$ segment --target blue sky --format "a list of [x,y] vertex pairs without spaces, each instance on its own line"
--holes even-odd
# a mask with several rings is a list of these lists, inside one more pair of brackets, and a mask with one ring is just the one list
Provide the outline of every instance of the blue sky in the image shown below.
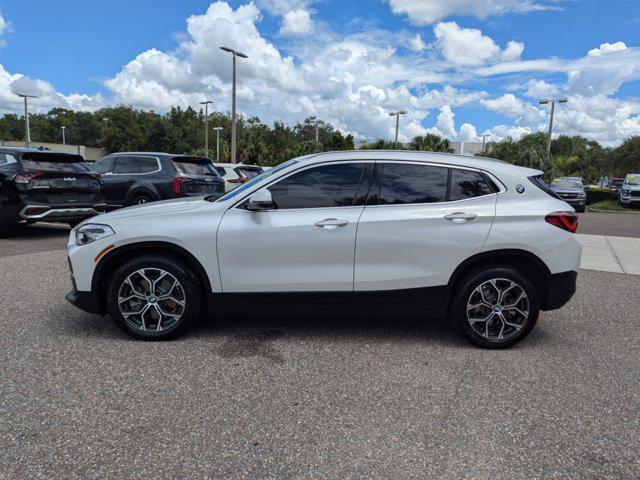
[[476,140],[484,132],[496,139],[509,135],[516,136],[543,128],[548,112],[536,104],[536,94],[569,96],[570,101],[558,117],[557,133],[581,134],[612,145],[631,135],[640,135],[640,2],[636,0],[422,0],[259,0],[248,2],[113,0],[109,2],[0,0],[0,112],[20,111],[14,96],[16,89],[31,89],[40,96],[33,107],[43,111],[55,106],[88,109],[121,103],[163,111],[173,105],[195,105],[204,98],[215,100],[218,110],[229,110],[229,59],[216,47],[223,42],[248,53],[252,59],[240,67],[239,107],[245,113],[267,121],[282,120],[293,123],[312,113],[363,139],[390,137],[394,128],[386,113],[398,107],[410,110],[400,131],[405,138],[430,131],[455,139]]

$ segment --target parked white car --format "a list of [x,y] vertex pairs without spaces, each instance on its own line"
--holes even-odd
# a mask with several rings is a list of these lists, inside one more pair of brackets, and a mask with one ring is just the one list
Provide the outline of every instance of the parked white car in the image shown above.
[[213,166],[225,182],[225,192],[229,192],[244,183],[263,173],[263,168],[256,165],[251,165],[227,163],[214,163]]
[[72,231],[67,246],[74,285],[66,299],[86,311],[110,315],[122,330],[140,339],[173,338],[186,330],[202,312],[212,316],[260,304],[261,311],[281,307],[381,313],[418,312],[425,317],[449,316],[465,336],[477,345],[497,348],[511,346],[525,337],[535,324],[540,310],[558,309],[574,295],[582,245],[576,237],[577,216],[569,205],[555,196],[541,180],[541,172],[485,158],[432,153],[376,151],[346,151],[296,158],[268,171],[219,198],[185,198],[126,208],[92,218]]

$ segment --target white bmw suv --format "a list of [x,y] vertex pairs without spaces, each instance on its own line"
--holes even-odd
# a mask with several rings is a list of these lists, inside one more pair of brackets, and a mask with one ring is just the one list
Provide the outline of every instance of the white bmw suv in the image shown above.
[[426,317],[449,317],[465,337],[479,346],[505,348],[523,339],[535,325],[540,311],[561,308],[574,295],[582,245],[576,237],[577,217],[571,207],[555,195],[541,180],[542,172],[484,158],[420,152],[366,151],[324,153],[293,159],[269,170],[220,198],[184,198],[127,208],[95,217],[72,230],[67,249],[74,287],[66,299],[90,313],[109,314],[121,330],[140,339],[167,339],[183,333],[203,313],[211,316],[258,307],[262,310],[301,307],[314,311],[331,309],[343,312],[418,312]]

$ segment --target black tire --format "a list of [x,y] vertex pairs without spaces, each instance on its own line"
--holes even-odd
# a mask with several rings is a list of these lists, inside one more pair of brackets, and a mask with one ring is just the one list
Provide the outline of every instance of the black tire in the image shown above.
[[576,210],[577,213],[584,213],[586,208],[585,206],[579,206],[581,207],[577,207]]
[[[478,346],[496,349],[511,347],[526,337],[536,324],[539,314],[539,294],[536,288],[520,273],[512,267],[500,266],[491,266],[469,274],[460,281],[452,298],[451,312],[453,321],[458,329],[469,341]],[[477,310],[472,310],[472,317],[481,318],[490,313],[494,314],[492,320],[484,324],[480,321],[472,323],[467,316],[467,306],[471,303],[475,304],[479,294],[475,289],[492,280],[497,280],[499,289],[508,286],[507,280],[517,285],[519,289],[513,288],[505,296],[518,295],[521,291],[525,293],[526,309],[524,313],[528,313],[526,319],[521,315],[512,311],[512,307],[503,309],[502,304],[509,305],[514,298],[510,297],[494,307],[479,307],[480,314],[476,316]],[[511,324],[520,324],[519,328],[505,324],[500,318],[507,318]],[[507,338],[498,339],[499,334],[503,334]],[[486,337],[478,331],[485,329]],[[497,332],[501,325],[505,330]],[[521,308],[525,303],[518,303]],[[501,307],[496,313],[496,307]]]
[[127,206],[138,205],[149,203],[155,201],[155,198],[150,194],[146,192],[139,192],[131,195],[130,199],[127,203]]
[[[135,338],[146,340],[169,340],[179,336],[189,329],[199,316],[203,299],[197,277],[180,263],[169,257],[154,255],[145,255],[136,258],[126,263],[116,271],[109,282],[107,292],[107,309],[115,323],[122,331]],[[135,272],[144,271],[146,276],[153,281],[151,274],[160,270],[166,272],[178,281],[180,289],[174,292],[178,298],[184,302],[184,307],[180,308],[176,303],[168,300],[161,300],[162,295],[157,295],[162,285],[156,285],[156,292],[145,300],[133,299],[122,307],[135,309],[144,303],[148,306],[152,302],[161,309],[170,310],[174,307],[173,313],[180,315],[178,319],[163,317],[157,321],[154,328],[154,317],[159,316],[159,310],[153,304],[149,309],[149,314],[145,316],[145,323],[138,327],[139,315],[132,314],[125,319],[118,302],[118,296],[121,291],[126,295],[132,291],[125,292],[130,287],[122,284],[133,274],[132,280],[139,276]],[[159,320],[162,329],[157,332],[157,324]],[[141,286],[148,285],[143,279]],[[135,293],[142,291],[138,289]]]

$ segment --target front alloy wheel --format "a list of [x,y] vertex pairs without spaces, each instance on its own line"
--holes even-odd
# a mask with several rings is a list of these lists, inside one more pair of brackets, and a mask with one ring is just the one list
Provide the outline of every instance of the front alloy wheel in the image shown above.
[[130,335],[140,339],[153,340],[169,339],[179,336],[198,318],[202,301],[202,291],[197,277],[185,267],[184,263],[172,258],[159,255],[143,255],[127,262],[118,269],[110,279],[107,294],[107,306],[109,313],[118,327]]
[[149,331],[158,332],[168,329],[179,322],[185,311],[186,301],[184,290],[182,286],[175,276],[159,268],[144,268],[135,271],[126,278],[120,287],[118,295],[118,305],[120,312],[130,327],[145,332]]

